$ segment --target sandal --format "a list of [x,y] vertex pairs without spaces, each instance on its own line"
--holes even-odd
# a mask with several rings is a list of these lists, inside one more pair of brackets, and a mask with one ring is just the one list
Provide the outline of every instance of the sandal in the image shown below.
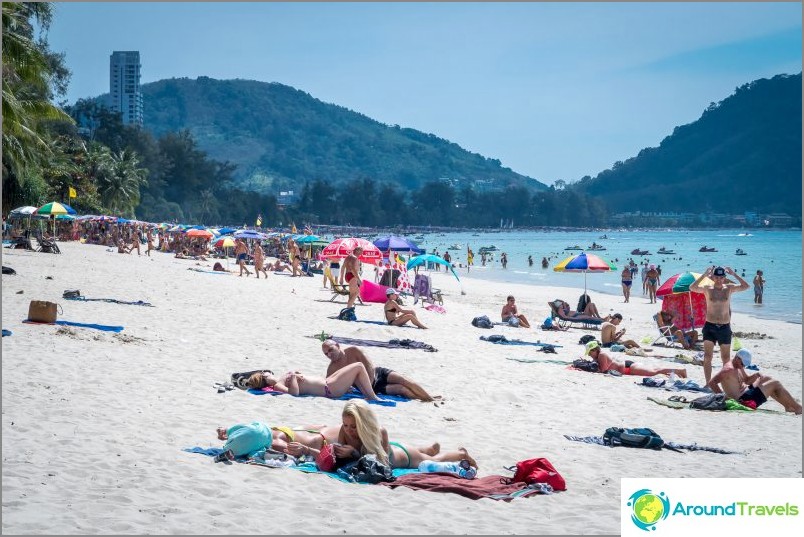
[[668,398],[668,401],[674,402],[689,403],[691,402],[688,400],[683,396],[675,395],[677,396],[672,396]]

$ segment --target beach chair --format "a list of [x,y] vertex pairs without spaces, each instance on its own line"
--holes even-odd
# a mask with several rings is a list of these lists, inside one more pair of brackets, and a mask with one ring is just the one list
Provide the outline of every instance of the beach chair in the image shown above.
[[413,286],[414,305],[421,299],[423,307],[427,303],[434,304],[437,302],[443,306],[443,298],[440,289],[433,288],[431,284],[431,280],[430,276],[421,274],[416,274]]
[[36,237],[39,247],[35,250],[38,252],[61,254],[60,250],[55,240],[47,239],[44,238],[41,232],[37,232]]
[[[324,274],[329,282],[331,287],[331,292],[333,293],[330,299],[330,302],[334,302],[337,297],[342,296],[349,297],[349,288],[347,284],[342,285],[337,282],[334,277],[331,271],[330,267],[324,267]],[[362,306],[363,302],[358,293],[357,300]]]
[[34,251],[35,249],[32,244],[29,234],[26,233],[24,236],[17,237],[12,240],[10,248],[14,249],[22,249]]
[[[652,345],[662,345],[671,348],[683,348],[683,344],[672,332],[670,326],[664,326],[659,324],[659,313],[652,315],[660,335],[653,341]],[[681,330],[685,335],[690,331]],[[664,343],[660,342],[664,339]]]
[[552,318],[557,320],[559,327],[563,329],[566,329],[572,326],[581,325],[582,328],[589,329],[598,329],[603,322],[603,319],[597,319],[586,317],[574,317],[565,315],[564,312],[565,306],[568,310],[569,306],[564,300],[557,299],[548,303],[551,311]]

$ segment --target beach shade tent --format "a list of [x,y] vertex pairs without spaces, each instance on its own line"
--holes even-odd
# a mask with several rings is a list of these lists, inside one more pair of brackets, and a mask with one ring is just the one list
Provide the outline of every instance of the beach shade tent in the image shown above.
[[213,233],[205,229],[194,229],[187,230],[186,236],[190,237],[199,238],[211,239],[215,236]]
[[384,252],[396,251],[411,252],[417,254],[423,254],[424,250],[419,247],[416,243],[404,237],[393,235],[379,237],[373,241],[373,244],[380,250]]
[[320,256],[324,259],[343,259],[349,256],[355,248],[360,247],[364,249],[358,259],[362,262],[375,265],[381,263],[383,258],[382,253],[373,243],[361,238],[341,238],[333,241],[324,248]]
[[553,269],[556,272],[565,272],[584,273],[584,294],[586,293],[587,287],[586,273],[601,273],[614,271],[618,270],[616,266],[595,255],[582,252],[580,254],[568,257],[556,265]]
[[[683,330],[702,327],[705,323],[706,309],[706,296],[702,293],[697,293],[690,291],[690,285],[699,278],[700,274],[692,272],[684,272],[670,277],[657,289],[656,296],[662,299],[662,311],[671,311],[674,315],[674,325]],[[713,285],[712,279],[704,278],[700,285]]]

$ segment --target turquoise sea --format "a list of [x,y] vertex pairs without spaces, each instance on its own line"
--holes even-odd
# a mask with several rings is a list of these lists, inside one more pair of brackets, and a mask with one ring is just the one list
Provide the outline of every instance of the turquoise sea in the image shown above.
[[[763,305],[753,305],[753,288],[733,296],[732,310],[760,317],[777,319],[797,323],[802,322],[802,235],[800,230],[723,229],[711,230],[668,230],[526,231],[509,230],[497,232],[425,233],[420,245],[431,253],[435,247],[441,255],[452,245],[460,245],[460,250],[450,250],[453,262],[465,264],[467,243],[475,254],[475,263],[471,270],[471,277],[500,281],[584,288],[584,274],[553,272],[552,267],[566,257],[580,252],[563,250],[569,246],[578,245],[586,249],[593,241],[604,246],[606,251],[587,251],[614,263],[619,270],[611,273],[587,274],[587,286],[593,299],[595,292],[621,296],[620,270],[631,257],[638,263],[645,259],[662,267],[662,280],[683,271],[703,272],[710,265],[731,266],[750,283],[759,268],[763,270],[766,281]],[[479,248],[492,245],[498,248],[494,253],[494,261],[481,267]],[[641,282],[635,280],[631,299],[642,300]],[[502,251],[508,255],[508,268],[504,270],[498,260]],[[699,253],[699,248],[704,245],[718,249],[717,253]],[[629,253],[636,248],[649,251],[651,255],[633,256]],[[676,253],[661,256],[655,252],[663,247]],[[541,268],[542,257],[548,257],[550,264],[547,270]],[[580,293],[575,296],[563,298],[574,305]],[[747,256],[734,255],[737,249],[745,250]],[[534,266],[528,266],[528,255],[533,256]],[[458,269],[460,275],[466,274],[466,269]]]

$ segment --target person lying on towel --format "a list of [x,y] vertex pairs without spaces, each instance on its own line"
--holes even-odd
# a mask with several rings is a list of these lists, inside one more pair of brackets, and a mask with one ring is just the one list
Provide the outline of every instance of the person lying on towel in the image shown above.
[[245,385],[252,389],[261,389],[269,387],[277,391],[294,395],[313,395],[336,399],[344,395],[354,385],[359,389],[366,399],[375,401],[379,399],[372,388],[371,379],[362,363],[357,363],[348,365],[325,378],[305,376],[297,371],[287,373],[281,381],[268,372],[258,372],[250,376]]
[[433,397],[418,384],[399,373],[384,367],[375,366],[361,349],[353,346],[342,349],[339,344],[331,339],[327,339],[322,344],[322,352],[331,361],[325,373],[329,376],[344,368],[356,363],[362,364],[372,380],[372,387],[375,393],[401,396],[411,399],[417,399],[425,402],[429,402],[442,398],[439,396]]
[[612,359],[609,355],[602,351],[599,341],[593,340],[587,343],[585,354],[591,357],[598,365],[600,373],[606,373],[613,370],[625,375],[630,375],[653,376],[659,374],[669,374],[674,373],[681,378],[687,378],[687,373],[685,368],[672,368],[652,369],[637,364],[630,360],[626,360],[623,364]]

